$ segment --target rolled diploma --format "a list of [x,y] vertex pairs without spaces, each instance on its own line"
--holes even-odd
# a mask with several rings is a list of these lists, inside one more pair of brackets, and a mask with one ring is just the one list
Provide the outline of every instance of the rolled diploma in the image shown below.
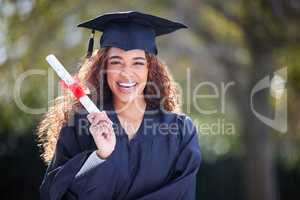
[[[74,83],[75,82],[73,78],[64,67],[56,57],[52,54],[51,54],[46,57],[46,60],[57,74],[68,86]],[[94,112],[100,112],[100,111],[90,98],[86,95],[83,96],[79,98],[79,100],[84,107],[89,113]]]

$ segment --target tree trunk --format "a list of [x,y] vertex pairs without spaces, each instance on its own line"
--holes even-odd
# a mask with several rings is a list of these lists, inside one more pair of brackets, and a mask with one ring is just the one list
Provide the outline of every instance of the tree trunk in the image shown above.
[[[248,88],[242,98],[246,98],[244,102],[249,102],[243,106],[244,114],[242,115],[244,123],[242,140],[243,140],[245,151],[245,176],[246,196],[248,200],[276,200],[277,198],[276,186],[272,151],[272,143],[270,135],[270,128],[258,119],[251,110],[250,99],[251,90],[258,82],[260,80],[266,76],[271,75],[272,67],[272,55],[271,51],[266,51],[262,52],[258,51],[253,51],[252,55],[253,61],[253,66],[249,75],[250,80],[249,81]],[[253,96],[253,104],[256,111],[266,116],[270,116],[271,110],[271,106],[269,100],[269,90],[266,89]]]

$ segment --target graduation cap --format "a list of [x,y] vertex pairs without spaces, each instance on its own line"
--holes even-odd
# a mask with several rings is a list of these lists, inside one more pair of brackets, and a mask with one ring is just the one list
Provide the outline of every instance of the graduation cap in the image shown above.
[[77,26],[87,28],[93,30],[89,41],[87,56],[89,57],[93,51],[94,38],[95,30],[103,32],[100,41],[100,48],[107,47],[111,46],[120,48],[126,50],[136,49],[140,49],[144,50],[149,53],[157,55],[158,51],[155,42],[155,37],[173,32],[181,28],[188,28],[187,26],[181,23],[173,21],[163,18],[135,11],[127,11],[121,12],[106,13],[95,18],[81,23]]

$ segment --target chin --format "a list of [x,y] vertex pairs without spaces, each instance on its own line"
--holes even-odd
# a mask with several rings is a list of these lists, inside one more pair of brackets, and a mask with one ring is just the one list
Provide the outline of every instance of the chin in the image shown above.
[[129,103],[133,102],[139,97],[143,96],[143,93],[139,94],[138,89],[140,89],[136,86],[131,88],[124,88],[117,86],[119,85],[114,85],[113,90],[113,95],[120,101],[124,103]]
[[135,94],[125,94],[117,92],[113,92],[114,97],[116,97],[116,100],[117,98],[120,102],[125,103],[131,103],[135,101],[135,99],[139,96]]
[[130,103],[134,102],[135,97],[130,97],[132,96],[127,97],[129,96],[123,96],[125,97],[121,97],[117,98],[122,102],[125,103]]

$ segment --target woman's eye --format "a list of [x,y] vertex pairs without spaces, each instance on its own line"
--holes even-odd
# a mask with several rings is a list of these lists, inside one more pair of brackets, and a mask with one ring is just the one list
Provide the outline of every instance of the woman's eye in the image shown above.
[[146,65],[142,62],[135,62],[134,65]]
[[113,65],[121,64],[121,62],[117,61],[113,61],[109,63]]

